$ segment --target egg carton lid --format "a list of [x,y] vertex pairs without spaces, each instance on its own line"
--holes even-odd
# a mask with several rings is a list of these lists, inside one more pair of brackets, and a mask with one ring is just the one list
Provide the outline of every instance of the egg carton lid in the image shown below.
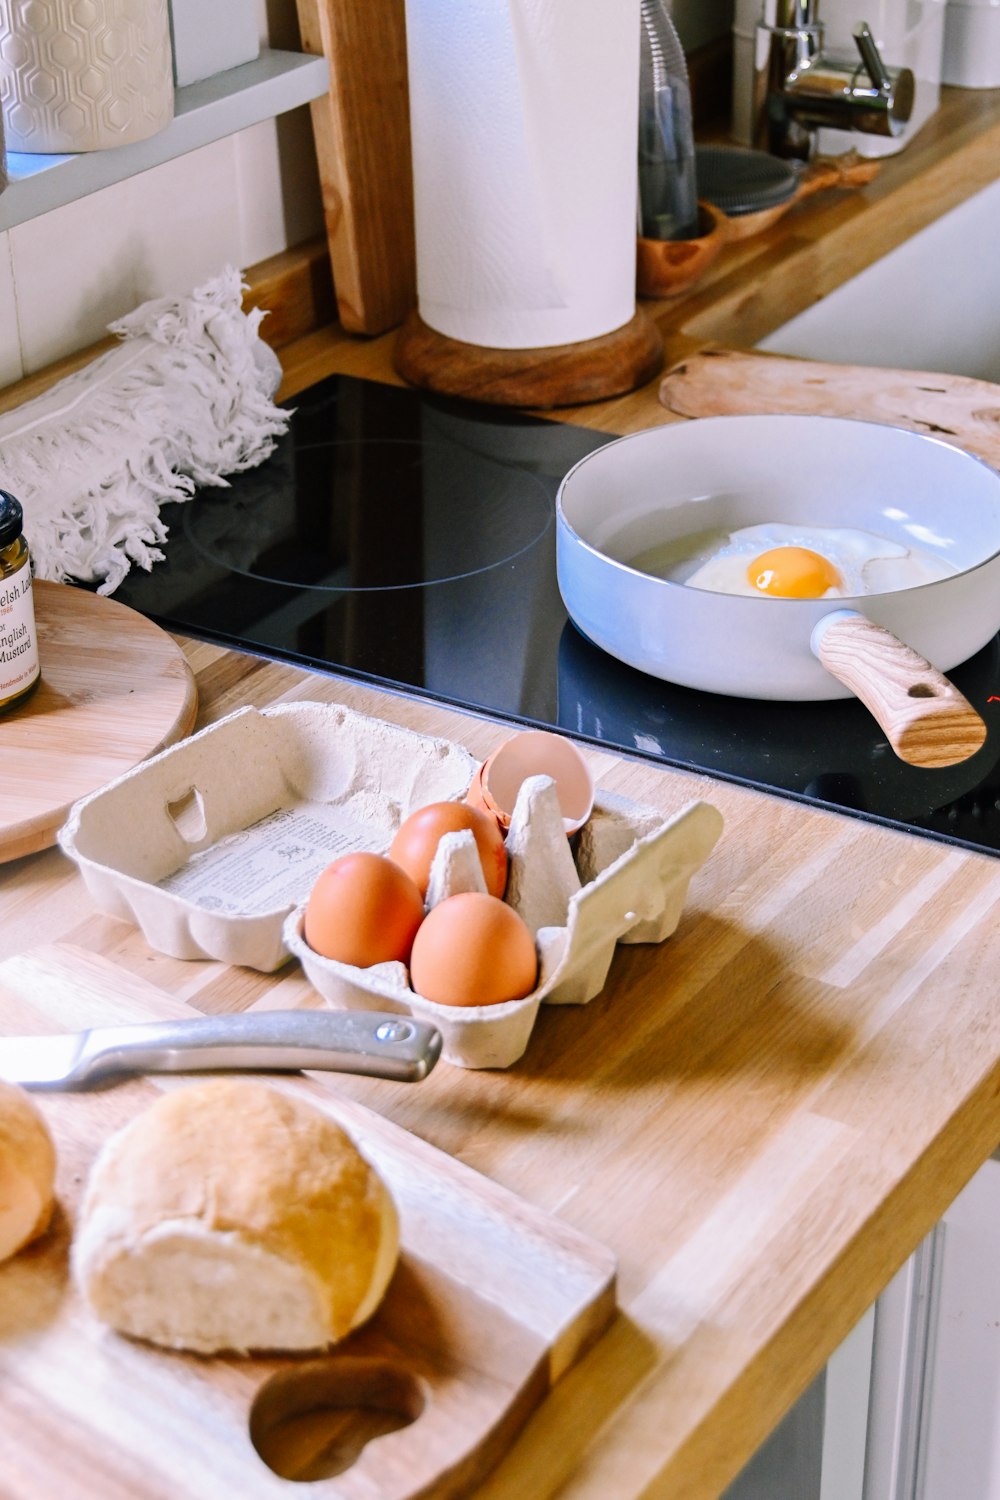
[[316,877],[339,853],[387,846],[402,819],[420,805],[463,797],[478,763],[462,746],[330,704],[302,702],[263,709],[243,708],[136,767],[76,803],[57,837],[62,850],[77,864],[90,894],[100,910],[138,925],[151,947],[180,959],[210,959],[271,973],[290,958],[281,933],[285,918],[308,893]]

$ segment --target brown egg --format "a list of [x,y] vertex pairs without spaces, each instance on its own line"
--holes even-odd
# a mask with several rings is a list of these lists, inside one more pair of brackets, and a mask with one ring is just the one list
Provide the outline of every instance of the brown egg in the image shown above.
[[360,851],[340,858],[327,867],[316,880],[306,905],[303,931],[307,944],[320,955],[362,968],[390,960],[408,962],[416,933],[424,917],[423,897],[407,873],[387,857]]
[[479,892],[466,892],[449,897],[431,909],[416,935],[410,961],[410,983],[417,995],[444,1005],[471,1006],[498,1003],[524,997],[536,987],[538,966],[533,936],[521,917],[500,899]]
[[410,814],[400,826],[388,851],[388,856],[408,872],[423,896],[427,891],[431,865],[441,838],[445,833],[470,830],[475,838],[487,891],[496,898],[503,895],[507,878],[507,856],[503,836],[493,818],[466,803],[444,801],[427,805]]

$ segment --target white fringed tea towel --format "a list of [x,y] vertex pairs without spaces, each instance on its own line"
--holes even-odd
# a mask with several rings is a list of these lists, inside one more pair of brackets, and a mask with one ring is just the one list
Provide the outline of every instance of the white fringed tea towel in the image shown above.
[[35,577],[99,583],[98,593],[112,594],[134,563],[147,570],[165,555],[159,548],[168,534],[158,512],[164,501],[189,499],[198,486],[226,486],[225,476],[257,466],[271,453],[291,414],[272,404],[281,373],[277,358],[258,336],[261,311],[242,312],[240,272],[229,268],[186,297],[151,300],[109,327],[123,342],[35,399],[0,416],[0,486],[21,500]]

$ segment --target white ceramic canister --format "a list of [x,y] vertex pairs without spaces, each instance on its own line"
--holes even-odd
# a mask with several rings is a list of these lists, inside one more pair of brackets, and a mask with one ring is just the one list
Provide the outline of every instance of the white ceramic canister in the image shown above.
[[1000,0],[948,0],[945,27],[943,81],[951,85],[970,88],[994,88],[1000,85]]
[[168,0],[0,0],[0,94],[8,151],[39,154],[85,152],[132,143],[155,134],[172,121],[174,100]]

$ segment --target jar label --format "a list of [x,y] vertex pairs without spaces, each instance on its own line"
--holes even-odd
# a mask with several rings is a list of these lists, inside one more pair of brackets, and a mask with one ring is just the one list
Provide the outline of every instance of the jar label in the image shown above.
[[16,573],[0,580],[0,703],[22,692],[34,682],[40,670],[33,604],[31,571],[29,566],[25,566]]

